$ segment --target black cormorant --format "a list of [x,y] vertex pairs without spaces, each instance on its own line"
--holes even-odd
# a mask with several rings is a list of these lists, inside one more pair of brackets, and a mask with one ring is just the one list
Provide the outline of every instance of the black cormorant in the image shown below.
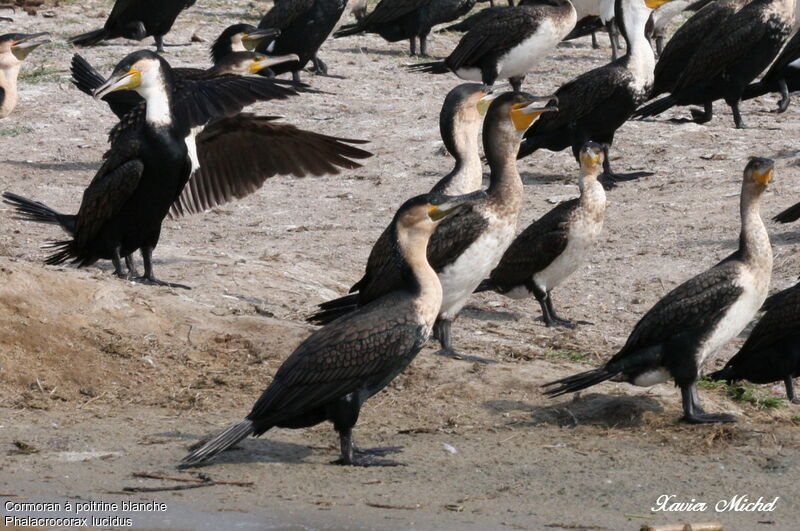
[[[540,115],[556,108],[552,106],[543,107],[539,102],[550,102],[552,97],[535,97],[519,92],[489,95],[493,99],[483,123],[483,142],[485,154],[490,168],[490,181],[488,189],[476,192],[469,208],[443,223],[435,232],[428,248],[428,261],[437,272],[443,288],[443,303],[435,329],[435,333],[444,350],[452,353],[450,334],[451,324],[480,282],[489,275],[514,237],[518,215],[523,203],[523,187],[516,165],[516,150],[522,134]],[[390,248],[379,240],[371,252],[364,275],[351,289],[350,295],[320,304],[320,310],[307,319],[312,322],[325,323],[350,312],[388,291],[393,291],[401,280],[391,264]]]
[[96,44],[103,41],[122,37],[139,41],[153,35],[158,52],[163,53],[163,37],[169,32],[177,17],[183,10],[192,6],[196,0],[116,0],[103,28],[69,38],[69,42],[79,46],[87,46]]
[[234,424],[182,460],[185,467],[206,461],[251,435],[259,436],[274,427],[303,428],[330,421],[340,437],[341,455],[336,464],[365,466],[400,464],[367,457],[354,446],[352,432],[364,402],[384,388],[410,364],[429,338],[442,302],[442,288],[436,275],[426,259],[426,246],[431,235],[440,221],[463,206],[466,197],[452,197],[428,194],[407,201],[398,211],[391,225],[392,247],[392,263],[401,282],[357,311],[338,319],[311,334],[283,363],[246,418]]
[[589,141],[580,151],[581,175],[579,182],[580,197],[560,204],[530,225],[515,238],[488,279],[484,280],[476,291],[496,291],[512,298],[525,298],[534,296],[539,302],[546,325],[575,326],[572,322],[558,316],[554,310],[551,292],[584,263],[602,229],[606,204],[606,195],[603,187],[597,180],[602,170],[603,146]]
[[728,361],[724,368],[709,375],[711,380],[726,380],[729,384],[736,381],[744,380],[761,384],[782,381],[785,386],[788,399],[795,404],[800,404],[800,399],[796,396],[793,378],[800,376],[800,283],[769,297],[764,305],[767,311],[759,321],[738,353]]
[[482,82],[490,87],[498,79],[508,79],[517,92],[526,74],[544,60],[546,56],[572,29],[576,21],[575,9],[569,0],[543,0],[542,2],[512,7],[490,8],[486,16],[482,17],[461,39],[455,49],[445,60],[408,66],[408,70],[436,74],[452,72],[462,79]]
[[578,159],[580,148],[589,140],[602,143],[606,150],[604,161],[604,183],[614,182],[616,176],[611,172],[608,150],[613,141],[616,130],[626,122],[639,104],[645,100],[653,80],[653,70],[655,63],[653,51],[644,34],[644,29],[652,9],[663,4],[663,0],[616,0],[616,19],[626,43],[626,52],[622,57],[603,66],[591,70],[561,86],[556,93],[559,103],[559,111],[545,116],[526,132],[519,151],[519,157],[524,157],[542,148],[557,152],[571,147],[574,157]]
[[0,35],[0,119],[8,117],[15,107],[18,101],[17,80],[23,61],[36,47],[49,42],[49,33],[24,34],[16,33]]
[[751,84],[745,88],[742,99],[747,100],[772,92],[778,92],[781,96],[777,110],[778,114],[786,111],[790,103],[790,93],[800,90],[800,32],[797,32],[789,41],[769,69],[759,81]]
[[624,381],[641,386],[650,386],[672,379],[681,390],[685,422],[695,423],[735,421],[734,417],[726,414],[706,414],[700,406],[696,383],[705,360],[744,329],[762,305],[767,295],[772,269],[772,252],[768,234],[759,213],[761,197],[774,173],[774,164],[770,159],[752,158],[744,170],[741,198],[741,228],[739,249],[712,268],[678,286],[654,305],[637,324],[623,348],[602,367],[545,384],[547,395],[553,397],[587,388],[607,380]]
[[[745,128],[740,112],[739,106],[745,87],[755,79],[777,56],[790,34],[794,23],[795,0],[754,0],[721,23],[715,22],[719,28],[702,41],[695,52],[676,59],[683,62],[669,96],[663,97],[639,109],[633,115],[637,117],[647,117],[657,115],[676,105],[700,104],[704,106],[704,113],[693,113],[698,124],[712,119],[712,102],[722,98],[731,108],[736,128]],[[708,6],[699,11],[695,17],[707,10]]]
[[395,42],[408,39],[410,44],[410,52],[412,56],[417,54],[416,40],[419,39],[419,54],[427,57],[427,37],[434,26],[452,21],[466,14],[474,7],[476,0],[381,0],[372,12],[355,24],[344,26],[333,35],[336,38],[364,33],[376,33],[389,42]]

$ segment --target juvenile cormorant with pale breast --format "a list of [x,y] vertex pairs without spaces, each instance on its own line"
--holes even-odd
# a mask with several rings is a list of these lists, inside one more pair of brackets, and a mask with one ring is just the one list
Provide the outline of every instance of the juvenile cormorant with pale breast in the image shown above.
[[23,62],[32,51],[39,46],[50,42],[48,33],[25,34],[17,33],[0,35],[0,119],[5,118],[14,110],[18,101],[17,79]]

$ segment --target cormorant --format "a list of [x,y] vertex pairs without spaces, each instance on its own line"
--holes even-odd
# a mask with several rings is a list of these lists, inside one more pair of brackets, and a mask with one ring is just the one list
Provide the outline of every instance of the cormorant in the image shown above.
[[738,353],[728,361],[724,368],[709,375],[711,380],[724,380],[730,383],[741,380],[762,384],[783,381],[788,399],[794,404],[800,404],[800,400],[795,393],[794,377],[800,376],[800,283],[769,297],[764,305],[768,310],[759,321]]
[[79,46],[87,46],[96,44],[103,41],[122,37],[139,41],[153,35],[158,53],[164,53],[163,37],[169,32],[177,17],[182,11],[194,5],[196,0],[116,0],[103,28],[72,37],[67,41]]
[[442,301],[442,288],[435,273],[426,259],[426,246],[431,235],[441,221],[464,205],[466,196],[454,197],[429,194],[408,200],[397,212],[391,226],[392,248],[392,264],[400,282],[390,290],[363,307],[312,333],[283,363],[246,418],[234,424],[182,460],[183,467],[205,462],[250,435],[259,436],[273,427],[306,428],[329,420],[340,437],[341,457],[333,463],[344,465],[395,465],[400,463],[371,459],[354,446],[352,431],[364,402],[385,387],[410,364],[429,338]]
[[800,218],[800,202],[781,212],[773,218],[774,221],[782,223],[788,223],[796,221]]
[[[435,329],[436,336],[445,351],[452,353],[450,334],[451,324],[479,283],[491,272],[514,237],[518,215],[522,205],[523,187],[516,165],[515,154],[522,132],[547,111],[556,110],[553,106],[542,107],[538,102],[550,102],[552,97],[535,97],[525,93],[515,92],[484,97],[493,99],[485,117],[483,127],[483,141],[486,158],[490,167],[490,183],[488,189],[475,192],[470,208],[443,223],[435,232],[428,248],[428,261],[438,274],[443,288],[444,298]],[[384,293],[396,289],[401,281],[391,263],[390,248],[379,240],[371,252],[364,275],[351,289],[349,295],[320,304],[320,310],[307,319],[312,322],[327,323],[368,303]]]
[[744,90],[742,100],[748,100],[772,92],[779,92],[781,96],[776,112],[781,113],[786,111],[790,103],[790,92],[800,91],[800,32],[797,32],[788,42],[772,65],[760,80],[747,86]]
[[772,270],[772,252],[768,234],[759,213],[761,197],[774,173],[774,163],[770,159],[752,158],[744,170],[741,198],[741,228],[739,249],[715,266],[680,285],[655,304],[636,325],[623,348],[602,367],[545,384],[549,389],[544,393],[552,397],[584,389],[607,380],[624,381],[641,386],[651,386],[672,378],[681,391],[685,421],[690,423],[729,422],[736,420],[729,414],[706,414],[700,406],[696,383],[701,368],[707,358],[742,331],[754,316],[766,298]]
[[[108,80],[94,92],[97,99],[115,91],[135,90],[145,101],[123,117],[110,134],[111,147],[104,157],[104,162],[85,192],[77,215],[63,215],[39,203],[11,194],[4,194],[6,201],[15,206],[22,219],[59,225],[74,238],[53,244],[57,251],[45,261],[51,265],[70,261],[81,266],[89,265],[100,259],[112,259],[117,277],[127,277],[121,266],[121,259],[140,249],[144,260],[145,274],[137,280],[152,284],[166,284],[153,277],[151,255],[158,241],[163,220],[176,202],[185,209],[194,204],[217,204],[254,188],[254,184],[287,167],[320,168],[324,163],[348,167],[359,166],[345,157],[364,158],[368,153],[329,137],[321,145],[300,134],[303,141],[297,142],[297,129],[279,125],[277,139],[267,126],[257,148],[242,152],[243,142],[236,129],[227,128],[224,118],[235,116],[245,106],[259,100],[284,99],[295,94],[305,86],[266,78],[230,76],[195,82],[184,81],[181,91],[176,91],[171,66],[157,54],[143,50],[129,55],[118,64]],[[188,202],[181,201],[181,193],[191,174],[201,182],[213,184],[213,188]],[[203,132],[207,137],[192,143],[191,129],[212,122]],[[275,147],[263,139],[271,137],[275,140]],[[224,156],[229,164],[220,163]]]
[[597,179],[602,170],[603,146],[593,142],[587,142],[580,150],[581,176],[579,181],[580,197],[560,204],[530,225],[514,239],[489,277],[481,283],[476,291],[495,291],[512,298],[525,298],[534,296],[539,303],[546,326],[575,326],[572,322],[557,316],[553,306],[551,291],[582,265],[602,229],[606,203],[606,197],[604,189]]
[[376,33],[389,42],[395,42],[408,39],[410,44],[410,54],[413,56],[417,54],[416,40],[419,39],[419,54],[427,57],[427,37],[434,26],[455,20],[469,12],[475,6],[476,0],[381,0],[372,12],[355,24],[344,26],[333,35],[337,38],[364,33]]
[[278,28],[282,34],[269,44],[265,43],[258,47],[257,51],[274,55],[296,54],[300,59],[295,62],[290,62],[270,70],[276,75],[291,71],[294,81],[300,81],[299,71],[303,69],[309,61],[313,61],[317,73],[327,75],[327,65],[317,57],[317,52],[328,37],[341,17],[346,6],[346,0],[277,0],[271,10],[266,13],[259,23],[259,28]]
[[18,33],[13,33],[0,36],[0,119],[8,117],[15,107],[18,101],[17,82],[18,75],[23,61],[36,47],[51,42],[45,38],[49,33],[24,34]]
[[576,20],[575,9],[569,0],[545,0],[535,4],[527,4],[514,7],[489,8],[487,15],[483,17],[463,36],[454,50],[445,60],[408,66],[408,70],[436,74],[452,72],[462,79],[482,82],[490,87],[498,78],[509,79],[515,91],[519,91],[524,78],[567,34],[574,27]]
[[[669,95],[661,98],[637,110],[633,116],[646,117],[657,115],[676,105],[703,104],[704,114],[693,113],[698,123],[704,123],[712,119],[712,102],[722,98],[731,108],[736,128],[746,127],[740,113],[739,106],[745,87],[755,79],[777,56],[790,34],[794,23],[795,0],[754,0],[720,24],[715,21],[719,29],[702,42],[700,46],[693,54],[682,57],[683,67]],[[696,16],[704,12],[703,8]]]
[[689,7],[689,0],[674,0],[656,9],[652,12],[647,26],[646,33],[651,45],[655,42],[655,48],[656,56],[660,57],[664,49],[664,44],[666,37],[669,24],[675,17],[682,13]]
[[653,80],[653,69],[655,62],[653,51],[644,34],[644,29],[651,10],[666,2],[662,0],[617,0],[615,17],[626,44],[626,53],[620,58],[605,65],[588,71],[560,87],[556,93],[559,103],[559,111],[545,116],[526,132],[519,151],[519,157],[524,157],[542,148],[557,152],[570,147],[578,160],[580,148],[589,140],[604,144],[605,151],[603,181],[608,184],[617,180],[610,167],[608,148],[612,144],[616,130],[626,122],[639,104],[645,100]]
[[280,29],[276,28],[257,28],[249,24],[243,23],[237,23],[226,28],[217,38],[212,45],[210,51],[210,56],[213,64],[216,65],[224,59],[230,54],[236,52],[251,52],[263,44],[267,45],[281,34]]
[[593,48],[599,48],[595,32],[603,28],[608,32],[612,53],[612,60],[616,60],[618,56],[619,44],[619,31],[615,21],[615,0],[572,0],[576,10],[577,20],[575,27],[563,40],[570,40],[591,33]]

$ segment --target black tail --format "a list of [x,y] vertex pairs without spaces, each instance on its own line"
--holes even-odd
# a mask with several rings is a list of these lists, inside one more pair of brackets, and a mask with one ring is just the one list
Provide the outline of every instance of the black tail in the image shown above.
[[551,398],[565,394],[582,390],[608,380],[619,374],[621,370],[609,370],[606,366],[581,373],[565,378],[541,385],[545,387],[558,386],[544,391],[544,394]]
[[678,103],[676,98],[672,95],[668,95],[638,109],[632,114],[632,118],[643,118],[657,115],[669,109]]
[[99,29],[72,37],[67,41],[78,46],[90,46],[103,41],[109,38],[109,33],[104,29]]
[[496,287],[490,279],[484,279],[472,293],[476,293],[488,291],[496,291]]
[[255,429],[252,420],[244,419],[232,425],[208,442],[182,459],[181,466],[191,466],[201,463],[210,459],[229,448],[254,433]]
[[322,303],[317,306],[321,309],[306,318],[307,322],[324,325],[329,323],[336,319],[353,311],[359,307],[359,293],[354,293]]
[[714,381],[725,381],[729,384],[731,384],[735,378],[734,379],[733,368],[726,365],[723,369],[719,370],[707,375],[707,379]]
[[6,191],[3,195],[3,202],[14,207],[16,211],[16,219],[41,223],[59,225],[69,234],[73,236],[75,229],[75,216],[61,214],[42,203],[31,200]]
[[798,203],[781,212],[773,218],[774,221],[782,223],[788,223],[796,221],[800,218],[800,203]]
[[774,82],[770,82],[770,80],[763,80],[748,85],[743,91],[742,100],[747,100],[773,92],[777,92],[778,88]]
[[418,72],[434,74],[444,74],[450,72],[450,70],[444,61],[434,61],[436,62],[421,63],[409,65],[405,65],[407,70],[413,72]]
[[354,24],[344,25],[334,33],[333,37],[337,38],[355,35],[365,32],[365,28],[361,24],[358,23]]
[[81,91],[88,95],[93,96],[95,90],[103,84],[105,80],[82,56],[76,53],[73,56],[71,63],[72,83]]
[[67,241],[55,241],[47,243],[44,247],[46,248],[57,249],[57,251],[45,259],[45,263],[49,265],[59,265],[69,261],[73,263],[79,263],[79,265],[86,265],[80,258],[78,258],[74,249],[74,240],[69,240]]

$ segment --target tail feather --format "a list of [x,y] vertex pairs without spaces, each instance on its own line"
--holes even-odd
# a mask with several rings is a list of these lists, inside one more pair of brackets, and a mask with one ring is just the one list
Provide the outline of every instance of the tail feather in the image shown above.
[[450,70],[444,61],[437,61],[433,62],[423,63],[408,65],[406,65],[406,69],[411,72],[418,72],[434,74],[444,74],[450,72]]
[[707,375],[707,379],[715,381],[726,381],[729,385],[734,379],[733,368],[726,365],[723,369],[719,370]]
[[90,46],[108,39],[110,34],[103,28],[75,36],[68,39],[69,42],[78,46]]
[[496,291],[497,288],[493,282],[489,279],[484,279],[472,293],[476,293],[488,291]]
[[657,115],[669,109],[678,103],[676,98],[672,95],[668,95],[638,109],[632,114],[632,118],[643,118]]
[[31,200],[10,192],[6,192],[2,194],[3,202],[14,207],[16,212],[16,219],[41,223],[59,225],[67,232],[72,235],[75,230],[75,216],[61,214],[40,202]]
[[190,466],[198,464],[208,460],[231,447],[247,437],[254,433],[255,429],[252,420],[244,419],[232,425],[208,442],[182,459],[181,466]]
[[92,96],[95,90],[103,84],[105,80],[91,65],[88,61],[78,54],[74,54],[72,60],[71,65],[72,83],[80,90],[86,94]]
[[355,35],[365,32],[366,29],[360,24],[356,23],[342,26],[341,28],[334,33],[333,37],[337,38]]
[[359,307],[359,293],[353,293],[345,296],[322,303],[317,306],[321,309],[306,318],[307,322],[324,325],[336,319],[353,311]]
[[800,218],[800,202],[794,205],[781,212],[773,218],[774,221],[782,223],[788,223],[796,221]]
[[553,387],[543,392],[549,397],[552,398],[565,394],[582,390],[608,380],[619,374],[621,370],[610,370],[606,367],[599,368],[576,374],[572,376],[544,384],[542,387]]

